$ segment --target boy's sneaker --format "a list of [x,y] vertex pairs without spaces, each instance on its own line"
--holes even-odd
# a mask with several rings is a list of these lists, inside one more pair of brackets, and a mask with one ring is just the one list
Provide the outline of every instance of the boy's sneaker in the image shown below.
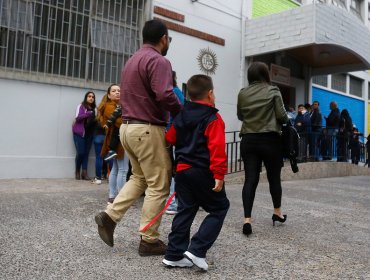
[[166,266],[170,268],[175,267],[192,267],[193,265],[193,263],[191,261],[184,257],[183,259],[176,261],[171,261],[164,259],[163,258],[162,263],[166,265]]
[[99,185],[102,183],[102,180],[96,177],[92,180],[92,182],[91,183]]
[[117,156],[117,153],[115,151],[111,150],[109,150],[108,153],[104,159],[106,161],[110,160],[111,159],[112,159]]
[[208,269],[208,265],[205,258],[201,258],[194,255],[188,251],[187,250],[184,254],[184,258],[185,257],[198,267],[204,271],[207,271]]
[[179,212],[177,210],[173,209],[167,209],[165,212],[166,214],[171,215],[175,215]]

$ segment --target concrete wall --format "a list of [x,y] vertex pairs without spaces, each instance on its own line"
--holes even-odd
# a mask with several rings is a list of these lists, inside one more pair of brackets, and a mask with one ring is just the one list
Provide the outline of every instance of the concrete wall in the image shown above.
[[[0,154],[0,178],[55,178],[72,177],[74,172],[74,163],[75,149],[73,141],[71,127],[77,105],[82,102],[84,95],[88,89],[84,89],[12,80],[0,79],[0,96],[1,104],[0,117],[1,121]],[[93,177],[94,150],[92,147],[89,167],[90,173]],[[100,102],[103,92],[96,92],[98,102]]]
[[[13,80],[9,79],[0,79],[0,94],[1,106],[0,115],[2,132],[0,138],[0,179],[7,178],[66,178],[74,176],[74,166],[75,148],[73,142],[71,127],[77,105],[82,101],[84,95],[88,89]],[[248,0],[233,0],[226,3],[203,0],[201,2],[161,0],[153,2],[153,6],[159,6],[185,15],[184,26],[202,31],[224,39],[225,46],[218,45],[213,43],[170,30],[170,35],[173,39],[167,57],[171,62],[173,67],[177,72],[179,84],[185,83],[193,75],[201,72],[198,63],[197,58],[201,49],[208,48],[216,54],[218,65],[216,72],[212,77],[214,81],[217,106],[226,123],[226,130],[240,130],[240,124],[236,117],[236,107],[237,95],[240,89],[244,75],[241,71],[241,62],[245,59],[241,50],[242,40],[242,17],[241,8]],[[90,151],[89,175],[94,177],[94,147]],[[99,104],[104,91],[95,92]]]
[[185,15],[185,21],[181,25],[207,33],[225,39],[225,46],[220,45],[171,30],[169,31],[172,41],[167,57],[171,62],[173,69],[176,70],[179,84],[185,83],[192,75],[201,73],[198,63],[197,58],[201,49],[209,48],[216,54],[217,58],[218,66],[215,74],[211,76],[214,82],[216,101],[216,105],[226,124],[226,130],[240,130],[240,124],[236,117],[236,108],[237,96],[244,73],[241,73],[241,63],[244,62],[244,57],[241,51],[242,38],[241,31],[241,11],[243,0],[237,0],[227,1],[227,5],[219,1],[201,1],[192,3],[191,1],[184,1],[158,0],[153,4],[181,14]]

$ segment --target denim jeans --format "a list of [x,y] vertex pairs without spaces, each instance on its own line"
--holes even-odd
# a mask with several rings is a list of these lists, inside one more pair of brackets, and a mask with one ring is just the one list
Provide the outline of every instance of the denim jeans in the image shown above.
[[95,162],[95,174],[98,179],[101,179],[102,176],[103,160],[101,156],[101,151],[102,147],[105,137],[105,135],[99,134],[94,136],[94,144],[96,161]]
[[110,172],[109,179],[109,198],[115,198],[123,186],[126,181],[126,177],[128,169],[128,165],[129,159],[127,154],[125,152],[124,158],[122,159],[113,159],[113,166]]
[[74,133],[73,136],[74,142],[76,149],[75,165],[76,171],[81,169],[81,165],[83,170],[87,170],[89,152],[91,148],[93,138],[92,136],[88,136],[82,137],[79,135]]
[[[175,196],[172,200],[168,208],[168,210],[178,211],[177,210],[177,206],[178,208],[177,201],[177,197]],[[175,181],[173,177],[171,178],[170,189],[170,193],[167,199],[168,200],[175,191]],[[173,147],[172,149],[173,157],[175,157],[174,151]],[[167,204],[167,201],[166,202]]]

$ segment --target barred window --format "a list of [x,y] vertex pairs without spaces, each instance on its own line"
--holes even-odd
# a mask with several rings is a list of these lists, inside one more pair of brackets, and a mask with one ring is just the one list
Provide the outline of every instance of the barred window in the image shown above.
[[328,76],[326,75],[322,75],[320,76],[315,76],[312,78],[312,82],[319,85],[326,87],[328,86]]
[[350,76],[350,94],[360,97],[362,97],[362,88],[363,80],[352,76]]
[[342,92],[346,92],[346,74],[333,74],[332,77],[332,89],[334,89]]
[[351,0],[350,3],[350,9],[351,13],[358,17],[360,19],[362,19],[361,14],[361,5],[360,1],[356,0]]
[[29,80],[41,73],[48,77],[64,78],[75,81],[80,81],[83,86],[87,81],[107,83],[119,83],[121,67],[127,60],[140,46],[141,26],[144,21],[144,12],[145,0],[72,0],[68,1],[58,0],[0,0],[0,74],[11,71],[17,74],[22,74],[22,78]]
[[332,4],[338,7],[346,9],[346,5],[345,0],[332,0]]

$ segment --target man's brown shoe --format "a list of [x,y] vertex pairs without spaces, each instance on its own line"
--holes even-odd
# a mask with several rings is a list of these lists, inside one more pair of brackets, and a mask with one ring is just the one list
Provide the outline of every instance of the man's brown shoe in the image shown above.
[[164,255],[167,249],[167,245],[165,245],[162,241],[158,239],[156,242],[152,243],[147,242],[143,240],[140,241],[139,250],[139,255],[142,256],[162,255]]
[[109,246],[113,247],[114,243],[113,236],[114,230],[116,226],[116,223],[112,220],[108,214],[104,212],[101,212],[95,216],[95,222],[97,223],[98,227],[98,232],[101,239]]

